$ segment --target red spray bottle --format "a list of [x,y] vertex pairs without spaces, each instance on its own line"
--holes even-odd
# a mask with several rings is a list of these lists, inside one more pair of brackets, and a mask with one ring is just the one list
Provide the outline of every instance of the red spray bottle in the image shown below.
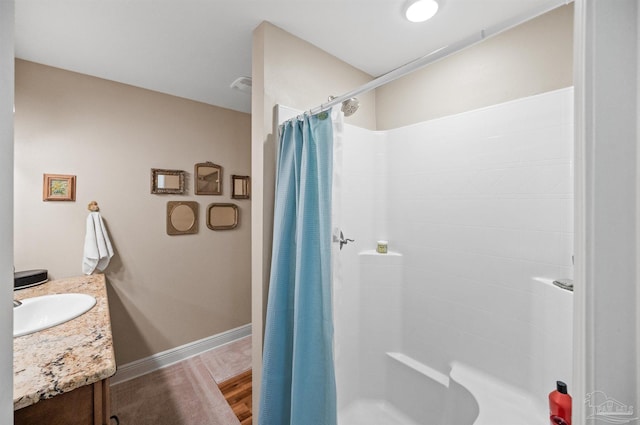
[[571,396],[567,394],[567,385],[561,381],[556,381],[557,389],[549,394],[550,422],[551,425],[571,425],[571,419],[572,401]]

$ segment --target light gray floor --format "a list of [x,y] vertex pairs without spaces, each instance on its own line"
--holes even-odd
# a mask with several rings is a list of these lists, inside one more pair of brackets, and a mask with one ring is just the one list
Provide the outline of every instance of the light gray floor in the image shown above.
[[112,386],[111,391],[112,402],[111,415],[118,415],[121,425],[239,425],[237,419],[218,388],[218,384],[251,368],[251,338],[248,336],[189,359],[131,380]]

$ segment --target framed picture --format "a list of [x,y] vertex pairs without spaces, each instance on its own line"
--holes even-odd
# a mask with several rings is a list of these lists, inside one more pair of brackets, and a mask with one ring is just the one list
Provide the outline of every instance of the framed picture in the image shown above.
[[168,235],[174,235],[193,234],[198,233],[198,216],[199,206],[198,202],[190,201],[169,201],[167,204],[167,224],[166,229]]
[[212,230],[228,230],[236,228],[238,225],[239,217],[239,213],[237,205],[229,203],[213,203],[208,206],[206,223],[208,228]]
[[232,175],[232,182],[231,186],[233,199],[250,199],[250,177],[246,176]]
[[211,162],[195,163],[195,181],[194,183],[196,195],[222,195],[222,167]]
[[151,194],[185,194],[185,171],[181,170],[172,170],[151,168]]
[[43,174],[43,201],[75,201],[76,183],[76,175]]

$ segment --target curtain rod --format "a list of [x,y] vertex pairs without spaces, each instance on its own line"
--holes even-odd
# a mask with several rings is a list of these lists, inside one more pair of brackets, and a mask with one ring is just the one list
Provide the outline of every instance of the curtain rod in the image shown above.
[[414,71],[424,67],[436,61],[466,48],[483,40],[494,36],[557,8],[570,3],[575,0],[551,0],[531,11],[519,15],[511,19],[482,30],[457,42],[442,47],[382,75],[345,94],[336,97],[329,101],[309,110],[310,115],[317,114],[360,94],[367,92],[409,74]]

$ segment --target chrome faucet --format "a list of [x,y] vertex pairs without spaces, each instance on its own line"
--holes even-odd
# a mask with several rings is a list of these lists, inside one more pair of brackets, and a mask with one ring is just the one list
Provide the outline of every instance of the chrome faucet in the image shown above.
[[18,307],[22,305],[22,302],[17,300],[13,300],[13,308]]
[[335,233],[333,236],[333,242],[341,244],[340,245],[340,250],[342,250],[343,246],[349,243],[350,242],[355,242],[355,240],[351,239],[345,238],[342,231],[340,231],[340,236],[338,237]]

